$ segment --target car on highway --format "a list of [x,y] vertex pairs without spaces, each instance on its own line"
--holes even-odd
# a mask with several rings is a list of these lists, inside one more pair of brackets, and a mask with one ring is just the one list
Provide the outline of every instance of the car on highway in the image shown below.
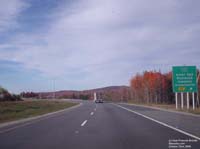
[[103,100],[101,99],[97,99],[96,98],[95,103],[103,103]]

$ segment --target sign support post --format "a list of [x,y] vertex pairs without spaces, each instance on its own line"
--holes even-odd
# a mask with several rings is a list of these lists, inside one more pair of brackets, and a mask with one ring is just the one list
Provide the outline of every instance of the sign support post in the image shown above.
[[189,93],[187,91],[187,109],[189,109]]
[[183,94],[183,92],[181,92],[181,106],[182,110],[184,107]]
[[192,95],[193,107],[193,111],[195,108],[195,101],[194,97],[194,93],[193,91]]
[[178,93],[176,91],[175,96],[176,108],[177,110],[178,108]]

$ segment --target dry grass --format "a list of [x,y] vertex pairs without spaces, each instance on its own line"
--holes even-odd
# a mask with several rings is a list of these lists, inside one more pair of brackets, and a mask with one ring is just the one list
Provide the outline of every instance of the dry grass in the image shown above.
[[14,120],[18,120],[18,119],[30,117],[47,113],[63,109],[76,105],[75,103],[64,102],[58,101],[36,100],[32,101],[27,101],[9,102],[0,102],[0,123]]
[[145,103],[141,103],[130,101],[128,103],[136,104],[141,105],[147,106],[160,108],[165,109],[171,110],[184,112],[196,114],[200,115],[200,108],[197,108],[194,110],[193,111],[191,106],[189,110],[187,110],[186,107],[184,109],[180,109],[180,106],[179,109],[176,109],[175,104],[159,104]]

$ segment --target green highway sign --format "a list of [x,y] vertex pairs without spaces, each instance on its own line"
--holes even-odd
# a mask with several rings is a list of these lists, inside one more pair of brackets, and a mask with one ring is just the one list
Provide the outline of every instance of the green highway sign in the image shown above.
[[172,71],[173,83],[173,92],[197,92],[197,81],[196,83],[197,75],[196,66],[174,66]]

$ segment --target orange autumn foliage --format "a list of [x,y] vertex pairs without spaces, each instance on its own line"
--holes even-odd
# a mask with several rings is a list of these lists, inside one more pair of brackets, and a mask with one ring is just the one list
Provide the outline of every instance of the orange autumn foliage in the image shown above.
[[138,74],[131,79],[130,84],[134,95],[133,99],[138,101],[141,102],[161,103],[165,102],[169,103],[172,102],[172,97],[173,97],[171,80],[172,76],[171,71],[170,73],[162,74],[161,72],[153,71],[146,71],[142,74]]

